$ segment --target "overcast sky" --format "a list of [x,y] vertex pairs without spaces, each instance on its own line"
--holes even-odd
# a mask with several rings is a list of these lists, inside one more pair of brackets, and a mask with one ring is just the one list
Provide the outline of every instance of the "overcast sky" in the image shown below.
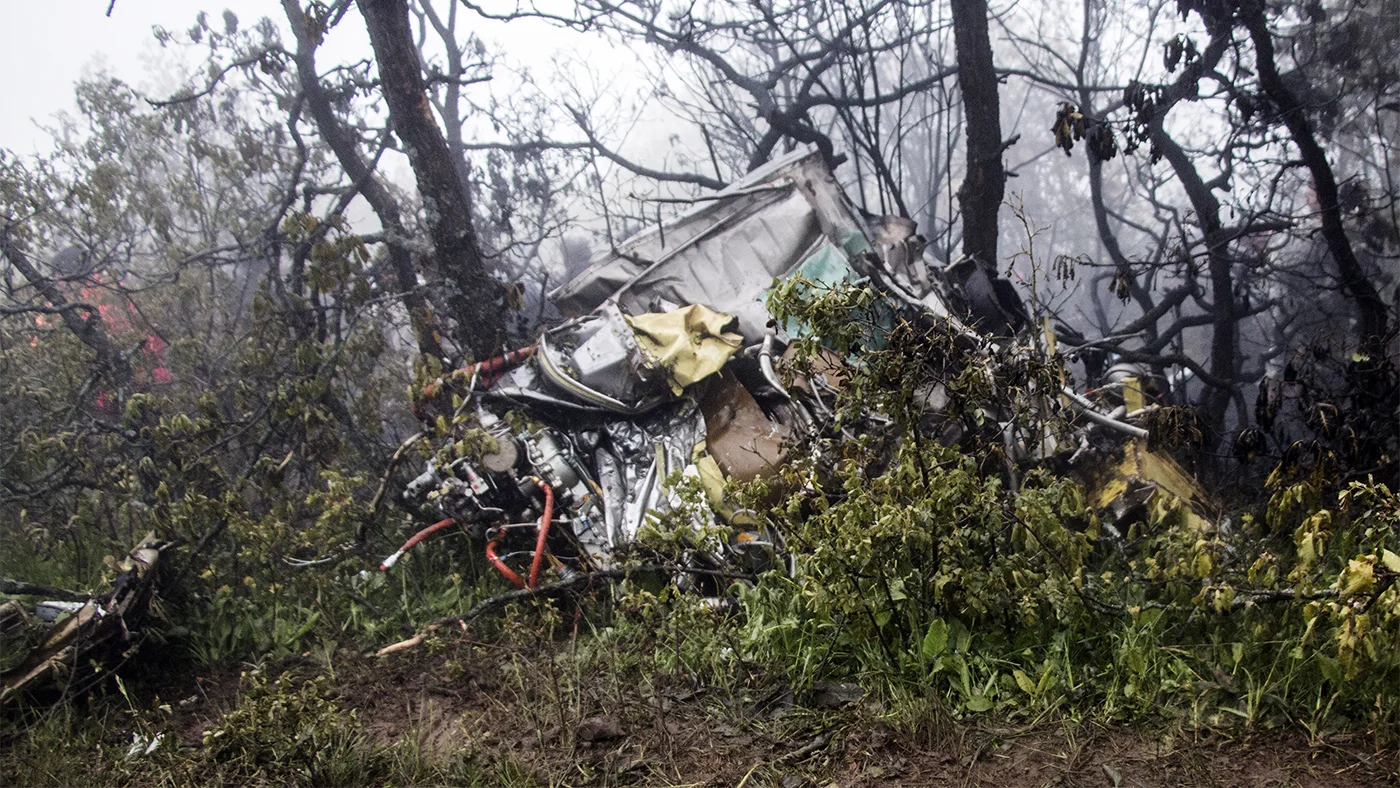
[[46,123],[57,110],[72,108],[73,84],[87,70],[102,68],[137,87],[149,87],[147,66],[153,63],[158,49],[150,32],[155,24],[174,30],[187,30],[201,7],[215,14],[229,7],[247,24],[278,11],[278,4],[270,0],[117,0],[109,18],[106,13],[110,0],[0,0],[0,99],[0,145],[22,154],[35,152],[44,136],[34,121]]
[[[200,47],[161,50],[151,34],[154,25],[182,34],[191,27],[199,10],[207,11],[217,29],[223,9],[233,10],[245,29],[266,15],[286,31],[280,0],[116,0],[110,18],[105,14],[111,0],[0,0],[0,123],[0,145],[24,156],[46,148],[45,135],[35,123],[50,124],[55,112],[73,108],[73,84],[84,75],[101,69],[152,96],[173,92],[179,81],[199,68]],[[576,58],[581,47],[587,47],[589,65],[612,78],[601,90],[616,89],[636,67],[636,58],[625,50],[529,19],[505,24],[474,21],[470,28],[485,39],[495,52],[508,53],[512,63],[548,73],[555,52],[565,52]],[[346,21],[326,41],[318,58],[323,67],[339,58],[357,59],[368,54],[368,42],[361,23]],[[643,139],[664,139],[670,122],[659,129],[636,130]]]

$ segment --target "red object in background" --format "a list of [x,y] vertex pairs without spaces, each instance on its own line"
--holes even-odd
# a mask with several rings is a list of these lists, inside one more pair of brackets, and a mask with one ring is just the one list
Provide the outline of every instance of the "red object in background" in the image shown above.
[[[80,287],[68,287],[71,293],[75,288],[74,301],[95,305],[97,318],[101,320],[104,330],[120,348],[136,347],[130,359],[133,377],[131,382],[136,390],[142,390],[154,385],[165,385],[172,382],[173,377],[165,362],[166,341],[148,328],[138,328],[137,323],[142,318],[133,301],[117,288],[104,286],[101,276],[96,276]],[[105,409],[113,403],[112,391],[98,390],[94,397],[96,406]],[[35,327],[50,328],[55,318],[50,315],[35,316]],[[37,334],[31,339],[30,347],[37,347],[40,340]],[[114,304],[113,299],[122,299]]]

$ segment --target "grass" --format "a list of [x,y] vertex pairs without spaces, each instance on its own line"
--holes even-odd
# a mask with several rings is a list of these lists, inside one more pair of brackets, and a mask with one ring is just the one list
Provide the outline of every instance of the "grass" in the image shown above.
[[[1010,654],[988,657],[968,652],[969,633],[953,626],[919,665],[935,667],[959,652],[940,672],[911,672],[906,654],[851,637],[836,619],[818,620],[805,612],[785,584],[749,591],[740,612],[721,613],[671,589],[628,586],[575,607],[555,602],[516,603],[501,618],[474,620],[470,631],[441,631],[412,651],[381,660],[365,656],[377,641],[360,631],[327,632],[236,666],[200,663],[174,642],[146,645],[121,682],[79,703],[6,719],[0,738],[0,785],[717,785],[780,785],[872,782],[929,772],[972,784],[983,779],[1017,787],[1019,777],[998,772],[1004,761],[1022,762],[1034,774],[1079,775],[1100,783],[1105,736],[1147,764],[1170,738],[1171,766],[1145,785],[1192,784],[1233,767],[1200,750],[1202,739],[1238,749],[1266,741],[1265,757],[1302,766],[1305,785],[1319,754],[1367,779],[1395,778],[1396,763],[1379,733],[1353,726],[1350,739],[1338,740],[1322,693],[1312,714],[1280,719],[1281,711],[1298,707],[1300,687],[1314,686],[1275,642],[1237,649],[1225,673],[1210,674],[1190,647],[1167,646],[1148,619],[1097,636],[1103,667],[1082,644],[1059,640],[1038,666]],[[868,690],[865,700],[840,709],[812,708],[814,681],[858,681]],[[433,612],[487,592],[455,581],[429,595]],[[986,714],[969,708],[965,683],[983,697],[996,686],[996,703]],[[618,737],[583,734],[601,724],[617,729]],[[958,678],[956,665],[972,664],[971,682]]]
[[[408,652],[376,660],[351,642],[324,642],[300,655],[174,679],[153,666],[83,703],[7,720],[0,757],[0,785],[267,786],[279,785],[732,786],[939,784],[1104,784],[1106,763],[1130,785],[1365,785],[1396,777],[1395,756],[1361,733],[1346,739],[1256,730],[1236,714],[1213,726],[1190,728],[1169,719],[1113,726],[1093,710],[1068,701],[1040,714],[953,714],[942,695],[907,684],[840,708],[814,708],[804,688],[752,661],[718,660],[714,654],[737,645],[730,620],[696,618],[646,598],[608,619],[544,605],[519,605],[504,620],[472,632],[444,634]],[[1258,714],[1260,678],[1242,676],[1246,714]]]
[[392,741],[375,742],[352,710],[320,694],[330,686],[311,680],[300,685],[286,673],[269,682],[252,684],[230,709],[221,712],[197,745],[167,703],[150,710],[132,711],[116,697],[96,699],[84,710],[64,706],[5,731],[6,746],[0,757],[0,784],[16,786],[274,786],[297,785],[350,786],[403,785],[526,786],[541,784],[529,771],[507,757],[483,758],[461,748],[441,755],[426,750],[417,731],[410,729]]

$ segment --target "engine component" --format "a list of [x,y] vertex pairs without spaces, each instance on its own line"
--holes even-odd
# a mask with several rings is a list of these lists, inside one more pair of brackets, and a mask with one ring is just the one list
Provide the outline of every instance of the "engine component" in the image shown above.
[[484,455],[481,462],[486,469],[494,473],[503,474],[509,473],[518,468],[522,452],[520,444],[511,433],[510,425],[485,408],[478,408],[478,416],[483,428],[496,442],[495,450]]

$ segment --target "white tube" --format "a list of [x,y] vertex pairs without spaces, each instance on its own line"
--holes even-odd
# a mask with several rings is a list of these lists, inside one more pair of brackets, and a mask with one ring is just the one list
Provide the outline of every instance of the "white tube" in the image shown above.
[[1063,387],[1062,391],[1085,417],[1091,421],[1122,433],[1139,438],[1148,438],[1148,430],[1116,420],[1099,412],[1095,407],[1093,403],[1068,387]]

